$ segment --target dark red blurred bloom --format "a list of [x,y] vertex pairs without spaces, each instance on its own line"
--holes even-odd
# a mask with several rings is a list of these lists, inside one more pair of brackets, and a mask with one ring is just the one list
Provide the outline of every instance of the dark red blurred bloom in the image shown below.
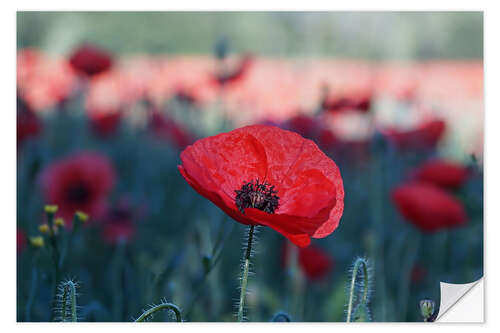
[[305,138],[312,140],[317,144],[324,150],[330,150],[336,147],[339,142],[339,140],[335,134],[328,128],[322,123],[320,119],[315,117],[302,114],[299,114],[287,120],[281,127],[288,130],[295,132],[299,134]]
[[104,240],[108,243],[115,245],[121,242],[128,242],[135,235],[136,229],[135,225],[133,221],[133,215],[129,206],[124,205],[120,205],[109,211],[107,215],[104,219],[104,224],[102,228],[102,235]]
[[115,132],[117,128],[120,123],[122,117],[122,113],[119,111],[114,112],[89,112],[89,118],[92,130],[99,136],[103,137],[107,137],[111,135]]
[[[334,266],[334,261],[332,257],[320,247],[311,244],[310,246],[303,248],[298,248],[297,258],[299,267],[306,277],[312,281],[316,281],[321,279],[327,275],[331,271]],[[284,244],[282,256],[283,263],[288,263],[292,245],[288,243],[289,244]]]
[[110,69],[112,65],[112,59],[111,54],[94,46],[90,45],[83,45],[74,51],[69,60],[72,67],[78,72],[85,75],[89,76],[93,76],[106,71]]
[[359,93],[357,94],[353,94],[349,96],[326,97],[322,100],[321,107],[323,111],[332,112],[356,111],[367,112],[370,110],[372,102],[372,93]]
[[21,146],[26,139],[30,137],[35,137],[39,135],[42,129],[42,125],[38,117],[32,110],[23,100],[18,97],[17,102],[17,147]]
[[58,215],[64,218],[68,225],[70,225],[75,211],[79,210],[89,214],[91,218],[99,218],[105,213],[107,197],[113,187],[115,180],[115,172],[110,160],[106,156],[93,152],[80,152],[80,153],[64,158],[49,165],[42,171],[41,178],[41,184],[46,203],[51,204],[59,205]]
[[405,131],[393,128],[382,131],[396,147],[402,150],[409,149],[411,150],[416,149],[427,149],[434,148],[441,138],[445,131],[446,125],[444,121],[440,120],[432,120],[419,125],[416,129]]
[[422,266],[418,264],[415,264],[412,269],[410,275],[410,279],[412,283],[416,283],[417,284],[422,282],[425,278],[427,274],[427,270]]
[[179,149],[183,149],[187,146],[195,141],[194,136],[189,133],[187,129],[180,124],[160,112],[155,111],[151,114],[150,123],[150,127],[152,131],[156,136],[169,142],[174,146]]
[[468,169],[460,164],[449,161],[441,160],[433,160],[421,165],[414,173],[416,179],[423,182],[428,182],[443,187],[452,189],[460,187],[465,181],[469,173]]
[[397,186],[392,193],[392,198],[398,210],[404,217],[421,230],[427,232],[437,231],[445,228],[456,227],[465,224],[467,217],[463,205],[450,194],[435,185],[426,183],[411,183]]
[[184,178],[197,192],[210,200],[235,220],[243,224],[252,225],[265,225],[279,232],[295,244],[302,247],[308,246],[311,238],[322,238],[328,236],[337,228],[343,211],[344,201],[344,192],[342,179],[338,167],[312,142],[295,133],[272,126],[253,125],[199,140],[184,150],[181,154],[182,164],[179,169]]
[[17,253],[19,253],[23,251],[26,246],[26,242],[27,242],[26,236],[23,230],[18,228],[17,227],[16,243]]
[[249,55],[245,55],[240,61],[236,68],[218,73],[215,78],[216,82],[221,86],[225,86],[229,84],[235,83],[241,80],[250,68],[253,62],[253,58]]

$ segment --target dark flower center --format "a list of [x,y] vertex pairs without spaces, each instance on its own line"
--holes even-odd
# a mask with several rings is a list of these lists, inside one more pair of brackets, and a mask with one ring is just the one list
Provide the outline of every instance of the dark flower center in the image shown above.
[[85,202],[90,196],[90,190],[85,184],[79,183],[76,184],[72,185],[68,188],[66,193],[67,197],[68,200],[74,202]]
[[236,195],[235,202],[239,210],[244,214],[244,210],[247,208],[256,208],[270,214],[274,213],[279,204],[279,198],[276,194],[277,192],[274,185],[272,186],[266,182],[260,183],[258,179],[254,181],[244,183],[240,190],[235,190]]

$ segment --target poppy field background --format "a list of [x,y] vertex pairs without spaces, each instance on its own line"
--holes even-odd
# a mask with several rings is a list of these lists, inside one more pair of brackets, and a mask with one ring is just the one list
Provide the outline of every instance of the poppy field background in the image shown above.
[[[373,321],[422,321],[418,302],[429,298],[439,305],[439,282],[469,283],[483,276],[483,108],[482,13],[474,13],[86,13],[17,12],[17,321],[54,321],[56,281],[71,279],[77,282],[78,321],[133,321],[150,305],[166,300],[179,306],[184,321],[235,321],[245,228],[191,188],[178,171],[181,151],[199,139],[253,124],[271,125],[295,132],[315,142],[339,167],[345,193],[344,209],[338,228],[325,239],[313,239],[309,247],[299,248],[271,228],[258,227],[248,289],[246,317],[248,321],[269,321],[281,311],[295,321],[345,321],[349,279],[353,262],[360,256],[368,261],[370,281],[369,319]],[[172,314],[165,311],[150,320],[172,321]],[[53,221],[47,209],[46,205],[58,205]],[[54,239],[59,252],[54,255]]]

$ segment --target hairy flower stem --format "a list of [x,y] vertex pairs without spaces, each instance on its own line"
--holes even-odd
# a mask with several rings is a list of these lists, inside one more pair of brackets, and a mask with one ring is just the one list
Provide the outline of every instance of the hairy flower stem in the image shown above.
[[352,278],[351,279],[349,294],[349,299],[347,313],[347,317],[346,322],[351,322],[353,310],[353,306],[355,294],[357,274],[362,269],[364,281],[363,286],[363,291],[361,299],[359,304],[366,305],[368,296],[369,289],[368,276],[368,270],[366,260],[362,258],[357,258],[353,266]]
[[165,309],[169,309],[173,311],[175,314],[177,323],[178,322],[182,322],[182,319],[180,310],[175,304],[163,302],[159,304],[152,307],[148,310],[143,312],[140,317],[135,320],[135,322],[143,322],[150,318],[157,312]]
[[241,280],[241,286],[239,303],[238,312],[238,321],[243,323],[245,299],[248,280],[249,267],[250,263],[251,250],[253,239],[253,235],[255,226],[253,225],[249,227],[248,237],[248,241],[246,250],[244,260],[243,270]]
[[60,309],[61,313],[60,318],[62,322],[77,322],[77,308],[76,289],[76,285],[73,281],[69,280],[70,281],[63,282],[60,287],[61,289],[61,302]]

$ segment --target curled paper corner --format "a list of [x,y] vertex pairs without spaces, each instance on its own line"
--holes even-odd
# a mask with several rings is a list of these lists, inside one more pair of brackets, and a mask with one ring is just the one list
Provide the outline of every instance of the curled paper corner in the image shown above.
[[439,312],[436,318],[436,322],[474,322],[479,323],[484,322],[484,282],[482,278],[474,282],[466,284],[449,284],[451,283],[440,282],[440,287],[441,295]]

